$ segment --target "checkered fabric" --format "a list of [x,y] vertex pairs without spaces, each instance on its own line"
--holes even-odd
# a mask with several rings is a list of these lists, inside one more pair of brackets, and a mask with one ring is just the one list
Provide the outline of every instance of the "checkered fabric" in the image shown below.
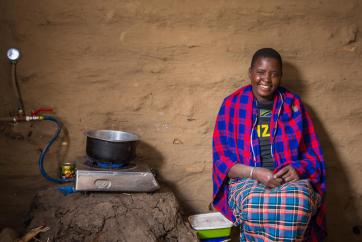
[[269,189],[255,180],[246,178],[232,178],[229,183],[229,205],[236,219],[236,223],[240,225],[241,231],[240,242],[251,241],[308,241],[308,238],[304,237],[307,228],[310,220],[317,210],[320,204],[320,198],[319,194],[315,193],[308,180],[301,180],[297,182],[286,183],[277,188]]
[[[274,96],[274,103],[270,126],[270,137],[272,154],[274,161],[275,172],[287,165],[293,166],[301,179],[308,179],[314,189],[322,197],[322,204],[310,222],[307,232],[312,235],[311,241],[322,241],[326,235],[325,222],[325,209],[324,196],[326,189],[326,182],[325,165],[322,151],[311,120],[309,115],[298,96],[281,87],[279,87]],[[239,89],[229,96],[225,98],[218,114],[213,135],[213,203],[214,207],[232,221],[236,221],[227,202],[229,188],[227,173],[234,164],[239,163],[251,166],[261,167],[260,147],[257,133],[254,126],[257,116],[256,101],[253,94],[251,84]]]

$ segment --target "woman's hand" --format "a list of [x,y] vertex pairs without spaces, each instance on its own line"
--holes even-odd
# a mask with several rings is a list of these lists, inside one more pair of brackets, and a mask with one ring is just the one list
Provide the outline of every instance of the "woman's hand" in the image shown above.
[[280,178],[284,180],[282,181],[289,182],[298,181],[299,179],[299,177],[295,169],[290,165],[288,165],[279,170],[274,176],[274,178]]
[[268,169],[260,167],[256,167],[253,173],[253,178],[257,180],[261,183],[270,188],[274,188],[279,186],[282,184],[282,180],[283,179],[274,177],[274,173]]

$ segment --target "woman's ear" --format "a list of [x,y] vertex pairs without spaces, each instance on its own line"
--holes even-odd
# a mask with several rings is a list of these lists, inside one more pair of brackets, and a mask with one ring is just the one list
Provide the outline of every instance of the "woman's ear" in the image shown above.
[[251,75],[252,69],[253,68],[249,67],[248,72],[249,79],[251,79]]

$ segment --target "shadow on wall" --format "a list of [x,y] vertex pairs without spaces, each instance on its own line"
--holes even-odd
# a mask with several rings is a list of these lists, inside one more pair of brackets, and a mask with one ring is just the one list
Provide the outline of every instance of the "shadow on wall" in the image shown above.
[[140,141],[137,148],[137,156],[140,161],[145,163],[149,165],[151,169],[156,176],[157,179],[161,186],[161,191],[163,190],[162,186],[165,186],[171,190],[179,203],[180,207],[180,211],[184,216],[194,214],[198,212],[195,209],[185,202],[182,202],[183,198],[180,192],[175,183],[167,180],[161,175],[158,171],[162,169],[164,164],[164,158],[160,152],[154,147],[148,143],[144,142],[145,141]]
[[[304,103],[314,122],[314,125],[322,146],[324,153],[324,157],[326,161],[327,177],[327,211],[328,241],[340,241],[340,239],[348,239],[345,241],[359,240],[362,232],[360,227],[361,223],[358,213],[358,202],[350,186],[350,181],[347,176],[341,159],[335,144],[331,140],[328,133],[319,118],[310,105]],[[308,88],[302,80],[296,67],[289,63],[283,63],[284,78],[282,85],[288,89],[298,94],[303,98],[303,94],[308,92]]]
[[145,142],[141,140],[138,145],[137,148],[137,159],[141,160],[142,161],[146,161],[146,162],[150,167],[151,168],[158,170],[162,168],[164,162],[164,158],[160,152],[154,147],[148,143]]

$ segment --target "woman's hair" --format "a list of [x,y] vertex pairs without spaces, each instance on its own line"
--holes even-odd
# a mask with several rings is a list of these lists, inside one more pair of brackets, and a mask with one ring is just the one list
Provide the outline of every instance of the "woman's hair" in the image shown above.
[[251,64],[251,68],[253,67],[258,58],[266,57],[275,59],[279,62],[281,70],[282,72],[282,58],[280,54],[275,50],[272,48],[263,48],[258,50],[254,53],[254,54],[252,58]]

